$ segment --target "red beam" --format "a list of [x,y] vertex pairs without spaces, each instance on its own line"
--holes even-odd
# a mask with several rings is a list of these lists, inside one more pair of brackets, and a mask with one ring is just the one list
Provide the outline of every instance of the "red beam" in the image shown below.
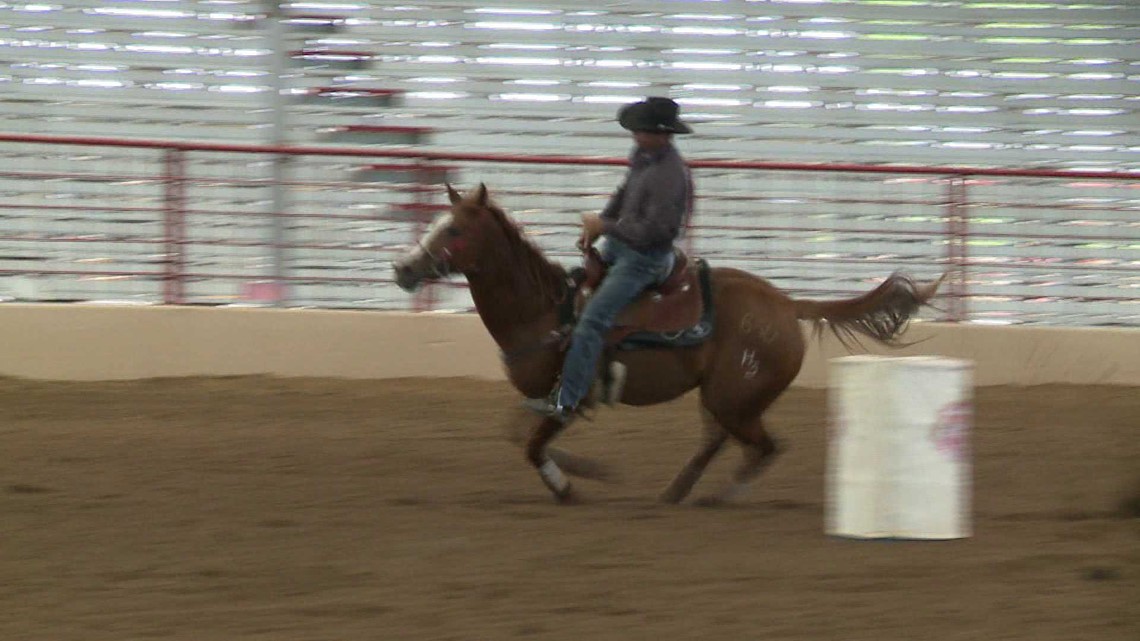
[[405,172],[428,173],[443,173],[460,169],[459,167],[450,165],[398,164],[382,163],[384,164],[371,164],[358,168],[358,170],[386,171]]
[[345,86],[341,87],[333,86],[323,86],[308,89],[308,93],[318,95],[341,94],[356,94],[364,96],[389,96],[400,95],[406,92],[402,90],[394,89],[367,88]]
[[347,125],[330,128],[330,131],[334,132],[353,133],[385,133],[408,134],[415,134],[419,135],[432,133],[436,130],[430,127],[418,126],[386,125]]
[[361,60],[369,60],[373,58],[374,54],[362,51],[346,51],[330,49],[317,48],[319,49],[302,49],[291,52],[292,56],[297,58],[318,57],[343,58]]
[[[129,139],[105,137],[85,137],[30,134],[0,133],[0,142],[162,149],[178,149],[188,151],[368,157],[526,164],[625,166],[629,162],[624,158],[588,157],[581,156],[484,154],[403,150],[381,150],[318,146],[283,146],[240,144],[199,143],[148,139]],[[786,163],[739,161],[695,160],[689,163],[693,168],[714,169],[891,174],[939,175],[1118,180],[1140,180],[1140,172],[1108,172],[956,167],[950,166],[889,166],[834,163]]]
[[290,14],[283,19],[287,22],[298,21],[314,21],[337,22],[342,22],[347,19],[345,16],[329,14]]

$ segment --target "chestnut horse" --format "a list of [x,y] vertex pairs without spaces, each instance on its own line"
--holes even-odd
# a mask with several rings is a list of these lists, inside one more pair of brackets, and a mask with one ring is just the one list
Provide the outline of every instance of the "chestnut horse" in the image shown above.
[[[710,336],[696,346],[621,350],[616,359],[626,366],[627,379],[619,402],[636,407],[670,401],[698,387],[705,426],[703,443],[660,497],[670,503],[681,502],[731,435],[742,445],[746,456],[730,483],[710,501],[729,499],[757,477],[779,450],[766,428],[763,414],[799,373],[806,348],[799,320],[814,321],[817,334],[824,323],[843,339],[862,334],[884,344],[895,344],[912,314],[935,295],[941,280],[921,286],[905,276],[893,274],[874,290],[852,299],[825,302],[793,299],[763,279],[743,271],[722,267],[709,270],[715,318]],[[478,315],[504,355],[509,382],[528,399],[546,397],[559,377],[566,334],[558,310],[568,290],[568,272],[545,256],[489,197],[483,184],[464,198],[448,185],[451,210],[435,220],[419,244],[393,264],[398,286],[412,292],[421,282],[459,272],[467,278]],[[571,499],[570,485],[562,471],[574,476],[599,476],[598,467],[590,461],[547,446],[564,427],[558,420],[544,418],[525,438],[526,456],[559,501]]]

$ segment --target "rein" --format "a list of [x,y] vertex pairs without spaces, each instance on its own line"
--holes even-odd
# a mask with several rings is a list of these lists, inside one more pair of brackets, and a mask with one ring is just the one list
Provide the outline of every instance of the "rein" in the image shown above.
[[563,327],[556,330],[552,330],[542,339],[534,343],[511,350],[502,352],[501,356],[504,364],[509,365],[514,363],[523,357],[537,352],[544,351],[555,345],[561,345],[569,338],[570,332],[570,327]]
[[585,278],[585,270],[579,267],[572,270],[564,282],[558,310],[558,316],[559,328],[551,331],[543,338],[533,343],[517,348],[502,352],[501,356],[504,363],[509,365],[526,356],[549,349],[554,346],[558,346],[560,350],[564,350],[568,345],[569,338],[574,326],[575,316],[574,304],[579,290]]
[[417,242],[419,248],[430,258],[432,273],[428,275],[433,278],[447,278],[451,273],[451,268],[450,263],[451,253],[448,248],[444,247],[442,251],[446,257],[442,260],[438,259],[427,247],[420,238]]

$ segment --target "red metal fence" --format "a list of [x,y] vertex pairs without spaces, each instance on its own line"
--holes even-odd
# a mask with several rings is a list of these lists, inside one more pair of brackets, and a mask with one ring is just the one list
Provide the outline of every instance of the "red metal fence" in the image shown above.
[[[498,200],[554,259],[571,263],[577,213],[599,209],[622,175],[624,159],[443,153],[407,148],[280,147],[0,134],[0,296],[28,300],[108,300],[176,304],[261,304],[382,309],[462,309],[470,305],[461,283],[451,283],[410,298],[394,288],[387,262],[414,241],[431,217],[444,208],[443,181],[466,187],[484,181]],[[941,317],[950,320],[1140,325],[1140,180],[1137,176],[1097,172],[780,163],[701,160],[691,162],[699,196],[687,243],[712,262],[746,268],[801,296],[852,296],[898,268],[926,278],[950,271]],[[274,180],[272,166],[280,158],[287,159],[287,180]],[[284,189],[286,208],[274,212],[272,190]]]

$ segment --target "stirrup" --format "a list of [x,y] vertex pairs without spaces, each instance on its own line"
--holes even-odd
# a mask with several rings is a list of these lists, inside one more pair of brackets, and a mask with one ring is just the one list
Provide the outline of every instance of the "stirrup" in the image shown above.
[[553,419],[565,425],[567,425],[575,419],[580,413],[576,408],[566,408],[558,406],[549,399],[545,398],[536,398],[534,399],[525,399],[522,403],[523,407],[544,417]]
[[527,398],[522,403],[523,407],[542,416],[555,419],[564,425],[567,425],[577,418],[581,417],[593,423],[594,419],[593,414],[587,414],[585,410],[592,407],[592,402],[589,396],[581,401],[576,407],[566,408],[558,406],[558,400],[561,390],[561,385],[557,384],[547,398]]

